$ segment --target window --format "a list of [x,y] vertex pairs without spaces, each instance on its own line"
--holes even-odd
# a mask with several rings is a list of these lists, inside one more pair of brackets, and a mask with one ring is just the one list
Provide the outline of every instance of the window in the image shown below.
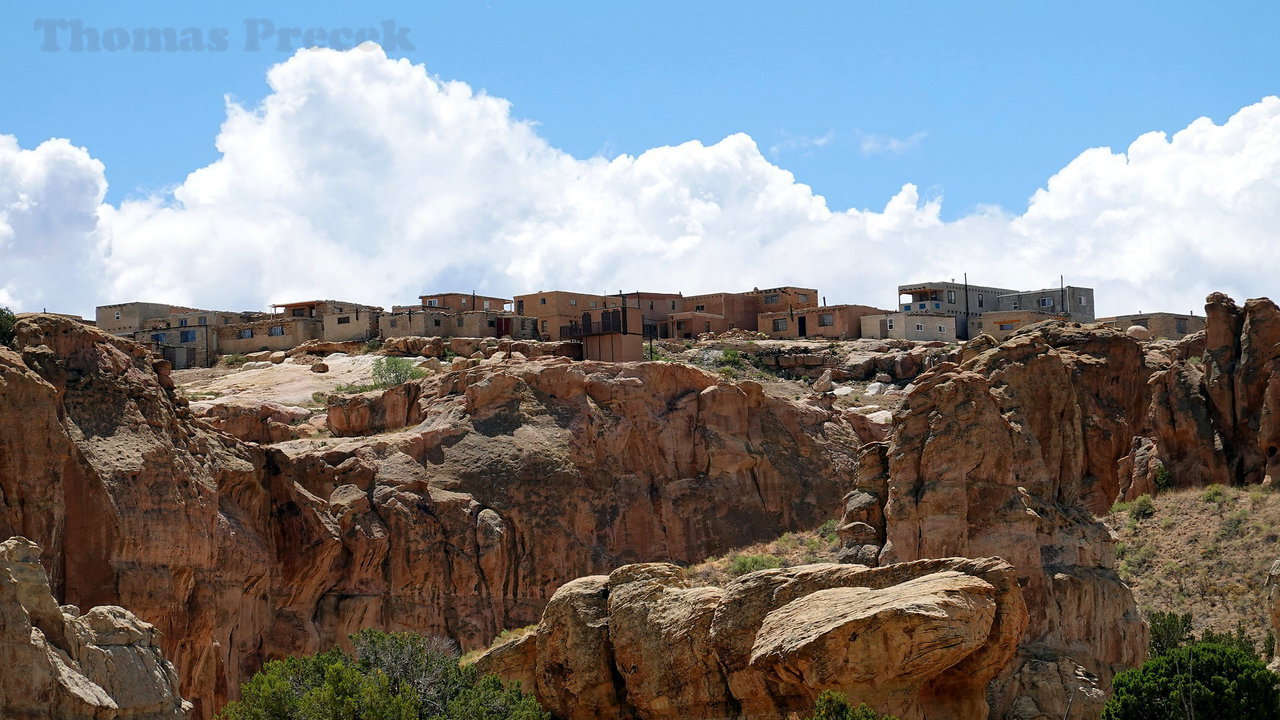
[[1038,299],[1038,303],[1040,307],[1054,307],[1054,299],[1051,297],[1043,297]]
[[392,328],[396,328],[398,324],[398,320],[395,318],[391,318],[389,322],[390,327]]
[[238,330],[238,338],[243,339],[250,339],[254,337],[254,331],[250,328]]
[[703,312],[705,309],[705,305],[699,305],[695,306],[695,312]]
[[439,300],[435,298],[431,298],[426,301],[426,307],[439,307]]
[[117,310],[114,314],[114,319],[118,321],[121,320],[121,312]]
[[652,310],[654,310],[654,302],[652,301],[650,301],[649,305],[649,309]]
[[591,301],[590,306],[593,309],[598,307],[598,302],[596,301]]
[[207,318],[205,317],[198,317],[197,321],[198,325],[202,326],[207,325]]
[[886,327],[890,330],[894,329],[895,325],[895,322],[893,318],[888,318]]
[[274,326],[269,329],[268,336],[284,336],[285,332],[284,326]]
[[541,323],[541,331],[546,332],[547,330],[548,323],[546,320],[542,320]]
[[772,321],[772,327],[773,331],[785,331],[787,328],[787,320],[784,318],[777,318]]
[[685,328],[685,322],[683,321],[677,321],[676,324],[676,330],[679,331],[683,331]]
[[291,310],[291,316],[296,317],[305,317],[305,309],[301,308],[295,308]]
[[544,297],[545,298],[540,298],[539,302],[541,305],[545,305],[546,303],[546,298]]
[[956,292],[953,290],[947,290],[947,302],[950,304],[956,304]]
[[485,310],[489,310],[490,308],[490,301],[486,300],[484,301],[483,302],[483,309]]
[[232,320],[230,317],[224,317],[223,320],[223,325],[227,325],[231,324]]
[[704,324],[704,332],[710,332],[711,328],[711,325],[709,321],[705,321]]
[[923,332],[923,324],[917,323],[915,326],[916,331],[919,332]]
[[919,303],[918,309],[923,310],[927,309],[927,303],[923,302]]
[[931,301],[935,301],[939,299],[938,296],[938,292],[935,290],[931,291],[930,292],[929,300]]
[[1183,318],[1176,318],[1175,321],[1175,329],[1178,334],[1187,334],[1187,320]]
[[938,330],[938,333],[943,334],[947,333],[944,325],[939,325],[937,326]]
[[164,333],[156,333],[151,335],[151,341],[157,343],[161,343],[165,342],[166,337]]
[[337,324],[350,324],[351,320],[351,316],[339,316],[337,319]]
[[1009,331],[1015,329],[1015,323],[1000,323],[998,327],[1002,331]]
[[1132,325],[1137,325],[1145,328],[1149,326],[1149,318],[1137,318],[1132,321]]
[[1011,305],[1011,310],[1020,310],[1020,301],[1017,299],[1013,299]]
[[797,299],[799,302],[806,303],[809,301],[809,295],[806,293],[797,293]]
[[941,303],[937,302],[935,302],[934,305],[934,309],[941,309]]
[[834,314],[830,313],[823,313],[819,315],[818,324],[821,327],[830,327],[834,326]]
[[902,305],[902,309],[905,311],[909,311],[913,308],[910,304]]
[[180,342],[185,343],[195,342],[196,338],[196,334],[194,330],[185,330],[180,332]]
[[1081,295],[1079,296],[1078,297],[1078,304],[1082,306],[1086,305],[1086,297],[1087,296]]
[[179,320],[179,327],[187,327],[188,325],[188,319],[184,318],[183,318]]
[[779,302],[779,294],[768,294],[764,296],[764,304],[775,304]]
[[984,307],[984,295],[980,293],[977,297],[977,307],[981,308]]
[[488,322],[488,327],[492,327],[490,328],[496,327],[496,323],[494,319],[489,319]]
[[569,305],[572,306],[576,306],[577,304],[577,299],[570,299],[569,301]]
[[463,327],[464,323],[464,319],[462,316],[458,316],[456,320],[456,324],[459,328]]
[[676,310],[676,303],[673,299],[670,304],[671,304],[671,310]]
[[441,325],[441,321],[438,317],[433,320],[433,326],[436,327],[440,327]]

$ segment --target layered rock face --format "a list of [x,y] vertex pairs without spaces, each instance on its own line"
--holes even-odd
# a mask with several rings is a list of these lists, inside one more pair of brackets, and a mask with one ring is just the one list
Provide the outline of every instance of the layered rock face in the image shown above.
[[140,720],[176,720],[187,717],[189,707],[178,694],[176,670],[163,656],[155,629],[120,606],[98,606],[81,615],[74,605],[58,606],[52,596],[37,544],[16,536],[0,544],[0,667],[4,668],[0,688],[0,716],[10,720],[109,720],[128,718]]
[[156,625],[197,717],[208,718],[265,660],[288,653],[317,651],[369,626],[450,636],[473,648],[503,629],[535,622],[554,589],[572,578],[652,559],[692,562],[734,547],[822,523],[852,480],[855,453],[862,440],[841,412],[766,396],[752,383],[735,385],[690,367],[667,363],[620,365],[569,362],[559,358],[522,362],[490,362],[404,386],[368,402],[379,422],[348,414],[351,431],[380,433],[325,445],[302,440],[266,448],[240,442],[196,418],[173,392],[166,368],[137,345],[63,319],[36,315],[17,324],[17,352],[0,347],[0,536],[21,535],[40,541],[55,598],[82,607],[120,603]]
[[811,711],[818,693],[829,688],[907,720],[977,720],[988,717],[986,686],[1013,657],[1028,618],[1012,567],[999,560],[951,558],[872,568],[854,565],[812,565],[750,573],[721,588],[692,586],[678,567],[667,564],[629,565],[604,576],[582,577],[557,590],[535,632],[489,651],[479,662],[480,670],[523,680],[556,717],[577,720],[607,717],[658,720],[693,718],[779,718]]
[[887,469],[870,468],[887,476],[887,501],[884,508],[886,541],[879,557],[882,564],[930,557],[999,555],[1014,565],[1031,615],[1018,658],[995,683],[997,718],[1097,718],[1113,672],[1139,663],[1146,652],[1146,630],[1130,592],[1115,573],[1113,540],[1089,510],[1109,506],[1118,493],[1117,461],[1132,446],[1133,418],[1142,417],[1146,408],[1143,355],[1138,345],[1121,333],[1059,323],[1016,336],[957,367],[942,367],[922,377],[899,413],[897,431],[886,453]]

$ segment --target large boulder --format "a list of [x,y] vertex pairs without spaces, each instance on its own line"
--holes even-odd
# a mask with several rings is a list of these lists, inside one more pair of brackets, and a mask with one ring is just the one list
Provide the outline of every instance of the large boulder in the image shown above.
[[191,706],[179,696],[176,671],[162,653],[154,627],[118,606],[98,606],[81,615],[73,605],[57,606],[40,559],[40,547],[23,537],[13,537],[0,544],[0,668],[0,717],[27,720],[111,720],[118,717],[145,720],[175,720],[187,717]]
[[605,576],[581,578],[562,587],[551,599],[532,643],[494,647],[479,663],[510,679],[534,675],[538,699],[559,718],[603,717],[716,719],[728,717],[781,718],[810,710],[821,690],[836,690],[907,720],[979,720],[988,717],[987,686],[1014,655],[1028,617],[1012,569],[1000,560],[951,558],[871,569],[854,565],[812,565],[747,574],[723,588],[694,586],[679,567],[660,563],[624,566]]

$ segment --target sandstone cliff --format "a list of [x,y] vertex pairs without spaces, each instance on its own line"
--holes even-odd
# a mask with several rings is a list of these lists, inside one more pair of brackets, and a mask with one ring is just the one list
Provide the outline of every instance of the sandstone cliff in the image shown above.
[[267,449],[241,442],[198,419],[174,394],[167,367],[138,346],[64,319],[35,315],[17,324],[16,351],[0,349],[0,533],[39,541],[54,594],[61,602],[83,606],[121,604],[156,626],[197,717],[208,718],[266,658],[321,649],[366,626],[448,635],[473,648],[503,629],[535,622],[554,589],[573,578],[651,559],[693,562],[725,549],[823,522],[851,482],[858,431],[841,412],[766,396],[748,382],[738,385],[678,364],[573,364],[558,358],[520,362],[490,362],[402,387],[369,403],[380,419],[357,430],[378,435],[325,442],[301,440]]
[[188,704],[178,695],[176,671],[162,654],[154,628],[121,607],[109,606],[94,607],[82,616],[74,605],[57,606],[39,558],[40,547],[25,538],[15,537],[0,543],[0,706],[0,716],[9,720],[111,720],[127,718],[139,720],[176,720],[187,717]]
[[629,565],[604,576],[583,577],[559,588],[534,633],[489,650],[478,662],[481,670],[523,680],[556,717],[571,720],[634,718],[646,720],[697,718],[779,718],[811,710],[819,691],[832,688],[906,720],[977,720],[988,717],[987,685],[1013,657],[1028,618],[1012,567],[1000,560],[951,558],[872,568],[855,565],[812,565],[750,573],[721,588],[692,586],[678,567],[666,564]]

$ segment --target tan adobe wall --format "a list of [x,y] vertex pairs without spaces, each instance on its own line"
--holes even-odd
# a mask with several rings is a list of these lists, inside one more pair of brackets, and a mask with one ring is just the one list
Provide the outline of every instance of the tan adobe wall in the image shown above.
[[440,293],[420,296],[420,307],[447,309],[454,311],[486,310],[501,312],[511,300],[492,296],[473,295],[469,293]]
[[[862,337],[866,338],[953,342],[957,341],[955,317],[950,315],[930,315],[899,313],[864,315],[860,319]],[[920,330],[915,329],[917,325],[921,326]]]
[[1017,330],[1032,324],[1051,319],[1065,319],[1060,315],[1023,309],[1016,310],[989,312],[971,321],[973,328],[973,335],[987,334],[1001,341]]
[[1186,336],[1205,329],[1206,319],[1202,316],[1167,313],[1158,313],[1135,314],[1106,318],[1100,318],[1097,322],[1105,322],[1122,331],[1133,325],[1138,325],[1149,328],[1153,338],[1181,339]]
[[870,315],[884,314],[884,310],[870,306],[854,305],[837,305],[782,312],[760,313],[757,319],[757,330],[775,339],[821,338],[826,339],[856,339],[863,336],[861,318]]
[[129,334],[144,327],[145,321],[156,318],[167,318],[171,311],[171,306],[167,304],[136,302],[130,302],[96,307],[95,318],[97,328],[112,334]]
[[[223,355],[242,354],[264,350],[287,350],[309,340],[321,339],[322,325],[320,321],[308,318],[295,318],[284,316],[277,316],[272,319],[216,327],[218,353]],[[243,330],[251,330],[254,336],[247,338],[238,337]],[[271,335],[271,328],[282,327],[282,335]]]

